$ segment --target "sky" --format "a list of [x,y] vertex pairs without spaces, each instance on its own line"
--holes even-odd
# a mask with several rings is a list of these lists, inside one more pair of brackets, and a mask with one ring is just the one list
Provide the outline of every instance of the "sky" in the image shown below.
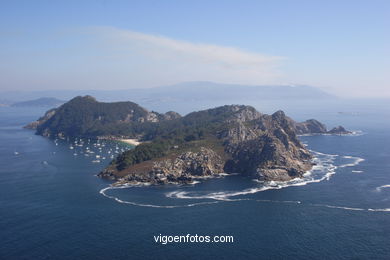
[[147,1],[106,1],[102,0],[90,1],[10,1],[2,0],[0,11],[0,91],[20,90],[75,89],[122,89],[155,87],[189,81],[207,81],[256,85],[291,85],[302,84],[318,87],[333,94],[345,97],[390,97],[390,1],[373,0],[311,1],[297,0],[251,1],[245,0]]

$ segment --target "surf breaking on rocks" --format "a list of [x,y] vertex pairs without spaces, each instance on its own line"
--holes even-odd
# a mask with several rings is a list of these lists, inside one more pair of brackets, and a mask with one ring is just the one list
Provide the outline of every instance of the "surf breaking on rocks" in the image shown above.
[[[233,197],[243,196],[273,189],[279,189],[296,186],[303,186],[312,183],[317,183],[325,180],[329,180],[336,172],[336,168],[352,167],[357,165],[364,160],[363,158],[348,156],[341,156],[345,160],[350,160],[338,166],[334,165],[334,161],[339,155],[328,154],[312,151],[311,151],[315,156],[313,160],[315,164],[311,170],[304,174],[303,178],[298,178],[285,182],[278,182],[274,181],[268,182],[260,182],[261,187],[253,187],[238,191],[221,191],[202,194],[198,192],[188,192],[184,190],[178,190],[166,193],[165,194],[165,198],[187,200],[212,200],[210,201],[204,201],[180,205],[160,205],[136,202],[123,200],[115,196],[106,194],[109,190],[133,188],[143,186],[149,186],[144,184],[133,185],[111,186],[101,189],[100,194],[119,203],[143,207],[162,208],[177,208],[198,206],[215,204],[225,202],[252,201],[262,203],[285,203],[311,206],[354,211],[367,211],[390,212],[390,208],[377,209],[369,208],[362,208],[341,206],[322,204],[308,203],[304,203],[300,201],[261,200],[246,198],[235,198]],[[379,189],[390,187],[390,185],[382,185]],[[259,183],[258,179],[254,181]]]

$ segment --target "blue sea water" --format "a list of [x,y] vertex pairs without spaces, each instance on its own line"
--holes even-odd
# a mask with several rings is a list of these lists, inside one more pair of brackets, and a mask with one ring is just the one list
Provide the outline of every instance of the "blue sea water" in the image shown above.
[[[318,112],[311,114],[292,111],[294,118],[303,119],[315,117],[330,125],[342,124],[350,129],[361,130],[364,134],[353,136],[306,136],[300,138],[317,155],[319,166],[303,181],[292,182],[288,185],[273,183],[267,187],[250,179],[236,176],[205,180],[197,184],[185,186],[133,187],[118,189],[107,189],[111,183],[95,176],[110,160],[108,150],[131,149],[122,144],[108,143],[100,150],[93,142],[70,150],[73,140],[61,140],[56,143],[20,127],[43,114],[44,109],[0,108],[0,259],[198,259],[325,259],[390,259],[390,188],[383,185],[390,185],[390,125],[388,111],[376,111],[363,109],[357,113]],[[153,236],[164,235],[234,235],[234,243],[156,243]],[[107,157],[99,163],[92,163],[97,153]],[[96,154],[84,155],[86,145]]]

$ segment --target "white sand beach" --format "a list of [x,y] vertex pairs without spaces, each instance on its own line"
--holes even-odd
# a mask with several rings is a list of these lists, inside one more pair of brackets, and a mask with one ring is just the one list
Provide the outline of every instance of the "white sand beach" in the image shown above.
[[136,139],[119,139],[119,141],[129,144],[136,146],[142,143],[140,142]]

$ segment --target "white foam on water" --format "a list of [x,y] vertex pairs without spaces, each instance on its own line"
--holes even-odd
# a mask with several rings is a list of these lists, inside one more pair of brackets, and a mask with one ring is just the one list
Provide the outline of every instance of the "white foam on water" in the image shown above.
[[362,162],[366,160],[364,159],[359,157],[347,156],[343,156],[343,158],[348,159],[352,159],[353,161],[349,163],[348,163],[338,166],[340,168],[348,167],[352,167],[357,165]]
[[[304,174],[302,178],[298,178],[283,182],[274,181],[268,182],[253,180],[256,182],[260,183],[261,187],[254,187],[238,191],[225,191],[213,192],[205,194],[199,194],[199,192],[188,192],[181,190],[173,191],[165,194],[166,198],[176,199],[197,200],[210,199],[214,201],[205,201],[181,205],[160,205],[139,203],[131,201],[122,200],[117,197],[105,193],[110,190],[146,186],[151,184],[139,183],[126,184],[118,186],[111,186],[101,189],[99,193],[106,197],[114,200],[119,203],[132,205],[136,206],[158,208],[176,208],[189,207],[214,204],[225,202],[254,201],[261,203],[286,203],[298,205],[304,205],[352,211],[388,212],[390,212],[390,208],[381,208],[377,209],[371,208],[363,208],[339,206],[324,204],[318,204],[304,203],[300,201],[261,200],[259,200],[248,198],[234,198],[234,197],[252,194],[268,190],[285,188],[295,186],[303,186],[312,183],[317,183],[326,180],[328,180],[335,174],[338,167],[348,167],[357,165],[364,160],[363,158],[348,156],[343,156],[344,159],[352,159],[353,163],[344,164],[340,166],[336,166],[333,164],[335,159],[338,155],[327,154],[311,151],[316,156],[312,159],[315,164],[312,169]],[[376,188],[377,192],[385,188],[390,188],[390,185],[383,185]],[[200,182],[198,181],[193,181],[192,186]],[[357,173],[363,171],[351,171]],[[221,174],[221,177],[225,175],[227,174]]]
[[345,207],[341,206],[323,205],[314,205],[312,206],[317,206],[330,208],[346,210],[351,211],[361,211],[378,212],[390,212],[390,208],[375,209],[371,208],[361,208]]
[[187,192],[180,190],[167,193],[166,197],[170,198],[183,199],[209,199],[226,201],[230,201],[232,196],[233,197],[257,193],[268,190],[276,189],[280,189],[293,186],[302,186],[306,185],[310,183],[315,183],[330,179],[332,175],[334,175],[337,168],[336,166],[332,164],[334,160],[338,155],[333,155],[316,152],[312,151],[316,156],[312,161],[317,164],[309,171],[304,174],[302,178],[296,178],[289,181],[276,181],[266,182],[255,180],[253,180],[259,182],[262,184],[260,187],[256,187],[245,189],[241,191],[228,191],[214,192],[206,194],[200,195],[195,192]]
[[390,208],[377,209],[373,209],[369,208],[368,211],[381,212],[390,212]]
[[194,203],[190,204],[180,205],[161,205],[149,204],[137,203],[135,202],[122,200],[117,197],[105,194],[107,190],[118,189],[129,188],[132,186],[126,185],[123,186],[119,186],[115,187],[111,186],[104,188],[99,191],[99,193],[106,197],[110,199],[112,199],[119,203],[123,204],[127,204],[131,205],[144,207],[161,208],[172,208],[191,207],[201,205],[214,204],[219,203],[219,201],[205,202]]
[[349,210],[354,211],[366,211],[369,209],[360,208],[350,207],[338,206],[323,204],[310,204],[311,206],[322,207],[337,209]]
[[339,134],[323,133],[306,134],[301,134],[296,136],[316,136],[320,135],[327,136],[359,136],[364,135],[364,132],[360,130],[352,130],[351,133],[345,134]]
[[383,191],[381,190],[385,188],[390,188],[390,185],[384,185],[376,187],[376,191],[381,192],[379,191]]
[[[252,201],[262,203],[283,203],[299,205],[305,205],[317,207],[322,207],[334,209],[338,209],[350,211],[357,211],[380,212],[390,212],[390,208],[376,208],[378,209],[370,208],[359,208],[353,207],[339,206],[324,204],[318,204],[304,203],[300,201],[266,200],[259,200],[247,198],[233,199],[220,198],[218,194],[216,197],[216,201],[206,202],[200,202],[181,205],[164,205],[146,204],[129,201],[122,200],[114,196],[108,195],[106,193],[107,190],[116,189],[130,188],[130,186],[114,187],[110,186],[100,190],[100,194],[106,197],[114,200],[119,203],[124,204],[143,207],[162,208],[169,208],[167,209],[176,208],[191,207],[195,206],[215,204],[222,202],[229,202]],[[197,198],[193,196],[190,197],[185,195],[185,192],[171,192],[169,197],[173,198],[192,199]],[[197,196],[201,199],[211,197]],[[383,185],[386,186],[390,186],[390,185]]]

